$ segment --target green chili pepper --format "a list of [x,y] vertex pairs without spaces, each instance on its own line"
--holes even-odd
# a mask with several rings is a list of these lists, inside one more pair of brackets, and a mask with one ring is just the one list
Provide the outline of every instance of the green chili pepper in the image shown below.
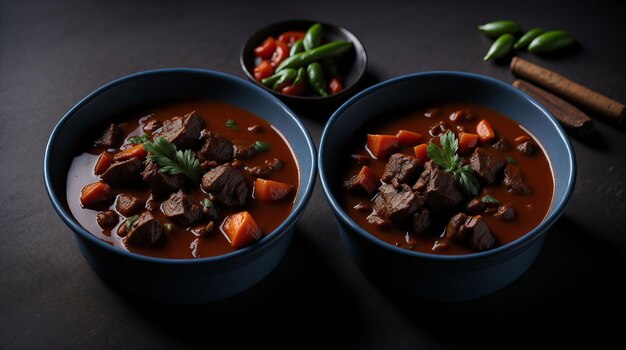
[[325,76],[332,78],[339,76],[338,70],[334,60],[330,58],[326,58],[328,59],[324,59],[321,63]]
[[306,70],[304,67],[300,67],[297,71],[297,73],[293,83],[293,85],[297,85],[303,82],[306,76]]
[[493,43],[485,57],[482,59],[485,61],[492,59],[498,59],[503,57],[510,53],[512,50],[515,39],[512,34],[503,34]]
[[278,90],[285,84],[292,80],[296,77],[297,73],[295,69],[286,69],[281,72],[282,74],[279,79],[275,82],[274,83],[272,87],[274,90]]
[[302,39],[300,39],[293,44],[290,50],[290,52],[289,56],[293,56],[297,54],[298,53],[305,51],[304,44]]
[[496,21],[484,24],[478,27],[479,31],[480,31],[488,36],[493,38],[497,38],[504,34],[513,34],[519,30],[519,26],[515,21],[509,20],[499,20],[501,21]]
[[278,72],[268,77],[261,80],[261,82],[264,86],[271,87],[285,74],[293,74],[284,72],[289,70],[287,69],[283,70],[285,71]]
[[322,27],[320,23],[315,23],[307,31],[303,40],[305,50],[309,51],[314,48],[319,46],[322,38]]
[[536,37],[529,45],[527,50],[532,53],[546,53],[551,52],[562,49],[569,46],[573,44],[575,40],[568,32],[561,30],[552,30],[544,33]]
[[542,29],[538,28],[533,28],[529,30],[514,44],[514,49],[525,49],[536,37],[540,35],[545,32]]
[[320,46],[311,50],[299,53],[286,59],[277,67],[276,72],[279,72],[286,68],[297,68],[306,66],[311,63],[322,60],[326,58],[337,56],[347,51],[352,47],[352,43],[347,41],[335,41],[330,43]]
[[308,81],[312,88],[321,96],[328,96],[326,89],[326,85],[321,65],[317,62],[313,62],[308,65],[307,69],[307,73]]

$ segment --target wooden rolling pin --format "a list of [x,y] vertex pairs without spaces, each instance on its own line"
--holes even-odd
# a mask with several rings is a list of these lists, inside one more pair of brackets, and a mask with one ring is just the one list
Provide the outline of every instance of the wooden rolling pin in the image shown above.
[[522,91],[528,94],[549,110],[566,130],[568,133],[583,137],[590,135],[594,129],[593,121],[590,117],[574,106],[558,97],[536,86],[523,80],[515,80],[512,85]]
[[622,124],[626,118],[626,109],[624,104],[607,97],[547,69],[516,56],[513,58],[510,66],[513,74],[539,85],[564,98],[576,104],[583,106],[613,119]]

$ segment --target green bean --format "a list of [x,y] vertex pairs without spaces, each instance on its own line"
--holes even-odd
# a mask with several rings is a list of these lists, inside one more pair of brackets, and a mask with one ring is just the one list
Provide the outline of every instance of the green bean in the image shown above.
[[552,30],[544,33],[536,37],[529,45],[527,50],[532,53],[546,53],[551,52],[562,49],[569,46],[573,44],[575,40],[568,32],[561,30]]
[[497,38],[504,34],[513,34],[519,30],[519,26],[515,21],[509,20],[499,20],[501,21],[496,21],[484,24],[479,26],[478,29],[482,32],[488,36],[492,38]]
[[290,52],[289,56],[293,56],[298,53],[305,51],[304,46],[303,40],[301,39],[300,39],[293,44],[290,50]]
[[482,59],[485,61],[492,59],[498,59],[503,57],[509,54],[512,50],[515,39],[512,34],[506,34],[502,35],[493,43],[485,57]]
[[297,68],[306,66],[311,63],[322,60],[326,58],[337,56],[346,52],[352,47],[352,43],[347,41],[336,41],[320,46],[311,50],[299,53],[286,59],[277,67],[276,72],[279,72],[284,69],[289,68]]
[[539,28],[533,28],[529,30],[519,39],[517,41],[514,45],[514,49],[523,49],[527,48],[530,43],[538,36],[545,32],[541,29]]
[[320,23],[315,23],[307,31],[303,40],[305,50],[309,51],[314,48],[319,46],[322,38],[322,27]]
[[[277,73],[276,73],[271,76],[265,78],[261,80],[261,82],[264,86],[271,87],[285,74],[293,74],[288,72],[287,73],[288,69],[285,70]],[[294,71],[295,74],[295,70],[291,69]]]
[[328,95],[326,91],[326,84],[323,73],[321,65],[317,62],[313,62],[308,65],[307,69],[307,73],[308,81],[311,86],[319,95],[324,97]]
[[282,74],[278,80],[274,82],[274,83],[272,87],[273,89],[278,91],[284,85],[295,78],[297,74],[296,70],[294,69],[286,69],[281,72]]
[[297,73],[293,83],[293,85],[297,85],[303,82],[306,76],[306,70],[304,67],[300,67],[297,71]]

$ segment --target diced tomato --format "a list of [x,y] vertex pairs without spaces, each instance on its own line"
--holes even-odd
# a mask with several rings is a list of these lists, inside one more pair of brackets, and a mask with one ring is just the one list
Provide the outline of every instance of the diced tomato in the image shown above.
[[125,160],[136,157],[140,159],[144,159],[147,155],[147,151],[144,149],[143,144],[137,144],[118,153],[114,156],[115,161],[116,160]]
[[247,211],[244,211],[228,216],[222,225],[222,229],[229,239],[232,247],[239,248],[252,244],[262,236],[262,232],[252,217]]
[[466,153],[477,145],[479,137],[479,135],[471,133],[460,132],[459,137],[459,144],[458,149],[460,154],[466,154]]
[[276,49],[272,55],[270,60],[271,66],[276,67],[289,56],[289,52],[290,50],[286,43],[282,41],[276,41]]
[[265,59],[269,59],[271,57],[275,51],[277,46],[276,44],[276,40],[272,37],[270,36],[259,46],[254,49],[254,52],[256,56],[260,57],[265,60]]
[[373,156],[377,158],[382,158],[389,155],[392,150],[396,149],[399,145],[398,138],[394,135],[383,135],[367,134],[367,147]]
[[371,193],[375,191],[380,186],[380,181],[376,175],[372,171],[368,166],[363,166],[359,172],[356,176],[354,180],[366,193]]
[[303,39],[306,34],[304,31],[289,31],[282,33],[278,38],[279,41],[283,41],[287,44],[289,48],[297,41]]
[[343,90],[343,86],[340,79],[336,77],[335,77],[331,79],[328,84],[328,91],[329,91],[331,95],[336,94]]
[[254,198],[264,201],[275,201],[281,199],[287,195],[292,189],[290,185],[280,182],[276,181],[257,178],[255,182],[254,193]]
[[259,65],[255,67],[253,72],[254,74],[255,79],[260,82],[261,80],[274,74],[274,68],[271,64],[269,60],[263,60]]
[[307,86],[305,81],[302,82],[302,83],[294,85],[294,84],[283,87],[282,86],[281,92],[282,94],[294,96],[302,95],[305,91]]
[[105,151],[100,154],[94,168],[94,173],[95,175],[99,175],[105,172],[110,166],[114,161],[113,156],[109,153]]
[[487,142],[494,139],[495,137],[495,133],[489,122],[485,119],[482,119],[477,125],[476,130],[477,128],[477,133],[479,137],[482,142]]
[[428,156],[427,146],[429,145],[425,144],[421,144],[414,147],[414,150],[416,157],[420,162],[425,163],[429,161],[430,160]]
[[80,200],[82,206],[86,208],[92,208],[97,204],[111,200],[113,198],[113,194],[111,190],[108,185],[102,182],[97,182],[88,185],[84,187],[81,191],[81,195]]
[[398,139],[400,145],[404,147],[409,147],[414,146],[420,143],[422,138],[421,134],[414,132],[406,130],[399,130],[396,135]]

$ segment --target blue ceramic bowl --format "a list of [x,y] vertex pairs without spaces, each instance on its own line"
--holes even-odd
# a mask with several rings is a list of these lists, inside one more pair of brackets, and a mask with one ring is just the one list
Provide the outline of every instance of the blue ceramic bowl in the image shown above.
[[[136,295],[167,303],[184,304],[205,303],[222,299],[241,292],[257,283],[272,271],[282,259],[292,239],[294,227],[301,216],[314,187],[316,172],[316,158],[315,147],[307,131],[294,113],[275,97],[254,84],[223,73],[198,69],[161,69],[134,74],[112,82],[96,90],[77,104],[61,119],[52,132],[45,152],[44,165],[44,176],[47,192],[55,209],[61,218],[76,235],[79,248],[92,268],[109,282]],[[300,169],[300,186],[293,210],[286,220],[274,231],[253,245],[221,256],[179,260],[148,257],[122,250],[102,241],[91,234],[76,221],[68,208],[65,194],[68,170],[80,138],[84,132],[102,124],[115,113],[156,101],[176,100],[183,98],[208,98],[236,105],[258,115],[277,127],[288,140],[295,153]]]
[[[561,215],[573,191],[575,179],[575,159],[571,145],[563,130],[553,116],[533,99],[509,85],[491,78],[474,74],[458,72],[430,72],[403,76],[383,82],[363,91],[349,100],[336,111],[327,123],[322,136],[319,153],[319,167],[322,186],[328,201],[337,218],[341,240],[359,265],[374,281],[394,292],[433,301],[464,301],[482,297],[498,290],[511,283],[527,270],[534,261],[543,245],[548,229]],[[519,122],[538,138],[547,152],[555,177],[555,191],[550,212],[542,223],[522,237],[508,244],[491,250],[473,254],[454,256],[435,255],[401,249],[376,238],[351,219],[342,208],[337,199],[336,193],[340,177],[335,166],[341,159],[339,150],[343,149],[345,140],[363,123],[391,109],[442,100],[468,102],[492,108]]]

